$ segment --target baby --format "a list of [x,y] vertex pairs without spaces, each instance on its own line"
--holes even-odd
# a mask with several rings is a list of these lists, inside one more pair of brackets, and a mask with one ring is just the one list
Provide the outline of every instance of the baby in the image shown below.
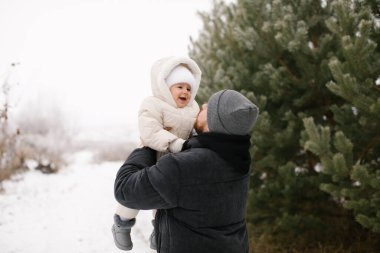
[[[181,57],[171,56],[159,60],[154,63],[151,70],[151,86],[153,95],[144,99],[140,107],[138,115],[138,121],[140,137],[142,146],[147,146],[157,151],[157,159],[169,152],[177,153],[181,151],[183,144],[190,136],[199,110],[199,106],[195,99],[200,83],[201,77],[201,71],[196,63],[191,59],[187,57]],[[133,246],[130,235],[131,229],[135,223],[138,210],[128,208],[118,203],[114,217],[114,223],[112,230],[115,243],[118,248],[124,250],[131,250]],[[156,242],[154,230],[150,237],[150,247],[156,250]],[[155,214],[155,210],[153,210],[153,217]]]

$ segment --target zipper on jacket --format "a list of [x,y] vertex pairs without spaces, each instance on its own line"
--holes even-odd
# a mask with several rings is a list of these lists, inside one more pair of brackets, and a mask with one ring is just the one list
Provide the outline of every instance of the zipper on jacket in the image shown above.
[[168,236],[168,248],[170,252],[171,242],[171,235],[169,225],[169,210],[165,209],[164,211],[165,213],[165,217],[164,215],[165,220],[166,228]]
[[163,209],[159,209],[156,214],[155,221],[156,239],[157,237],[156,243],[157,241],[157,253],[161,251],[162,240],[162,236],[160,232],[161,231],[163,231],[167,236],[167,242],[166,240],[167,246],[167,248],[170,252],[171,240],[171,236],[169,224],[169,211],[171,210]]

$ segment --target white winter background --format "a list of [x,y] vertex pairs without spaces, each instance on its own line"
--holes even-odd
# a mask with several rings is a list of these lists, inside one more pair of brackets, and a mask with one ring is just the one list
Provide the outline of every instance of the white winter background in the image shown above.
[[[150,66],[158,58],[169,55],[187,55],[191,37],[196,38],[203,24],[196,12],[211,10],[212,0],[20,0],[0,0],[0,82],[6,80],[13,86],[9,95],[11,117],[26,115],[31,119],[42,114],[52,117],[63,117],[64,126],[70,134],[71,142],[92,140],[109,145],[114,141],[131,145],[139,140],[136,128],[138,106],[141,100],[150,94]],[[93,149],[67,150],[69,164],[56,174],[43,174],[35,169],[16,175],[2,184],[3,190],[0,194],[0,253],[89,252],[122,252],[114,246],[110,230],[115,204],[113,196],[113,184],[116,173],[123,161],[104,162],[94,159]],[[148,246],[148,239],[151,229],[151,211],[141,211],[132,234],[134,242],[133,252],[151,252]],[[49,140],[54,143],[60,140]]]

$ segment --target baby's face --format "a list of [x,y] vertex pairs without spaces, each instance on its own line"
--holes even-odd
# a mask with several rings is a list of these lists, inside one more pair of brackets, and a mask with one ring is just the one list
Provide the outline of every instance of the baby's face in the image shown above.
[[191,97],[191,87],[189,84],[185,83],[178,83],[176,84],[175,84],[170,87],[170,91],[175,102],[178,108],[182,108],[188,105],[189,102]]

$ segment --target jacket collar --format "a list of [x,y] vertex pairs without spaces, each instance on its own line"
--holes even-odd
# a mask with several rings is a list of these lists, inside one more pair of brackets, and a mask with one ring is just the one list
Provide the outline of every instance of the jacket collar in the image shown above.
[[186,141],[183,147],[183,150],[194,148],[206,148],[211,150],[215,152],[223,159],[235,168],[245,173],[249,171],[251,160],[249,151],[251,143],[250,142],[250,135],[246,135],[242,136],[238,135],[232,135],[209,132],[205,133],[202,133],[195,136]]

